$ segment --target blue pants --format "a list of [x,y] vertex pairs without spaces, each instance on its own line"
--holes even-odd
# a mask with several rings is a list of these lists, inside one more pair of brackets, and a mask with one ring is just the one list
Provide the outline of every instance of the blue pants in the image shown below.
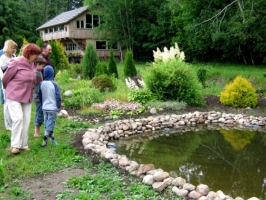
[[56,116],[57,116],[55,112],[49,112],[43,111],[44,118],[45,130],[46,131],[53,131],[55,124]]
[[36,108],[36,112],[34,120],[34,125],[36,126],[40,126],[42,125],[44,121],[44,117],[42,109],[42,105],[41,102],[37,102],[39,103],[35,103]]
[[[1,93],[0,91],[1,99],[1,104],[3,105],[5,101],[4,98],[4,96],[2,86],[2,81],[0,78],[0,87]],[[1,70],[1,69],[0,68],[0,70]]]

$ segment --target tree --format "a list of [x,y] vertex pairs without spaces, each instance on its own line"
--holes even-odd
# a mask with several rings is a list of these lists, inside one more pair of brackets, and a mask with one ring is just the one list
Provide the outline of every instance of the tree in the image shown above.
[[131,51],[127,51],[126,54],[124,66],[124,75],[125,77],[129,77],[131,78],[137,75],[137,73],[136,69],[135,64],[132,53]]
[[114,74],[116,78],[118,78],[118,74],[116,62],[114,56],[113,49],[111,49],[110,52],[108,67],[109,74],[112,75]]
[[97,55],[96,51],[92,43],[88,43],[85,51],[85,55],[83,56],[82,63],[82,70],[83,78],[86,79],[92,79],[95,75],[96,70],[96,66],[99,60],[97,56]]
[[187,61],[222,61],[239,62],[247,64],[260,64],[266,61],[265,52],[266,54],[266,41],[264,31],[266,27],[265,14],[266,2],[262,0],[254,1],[249,0],[245,1],[236,0],[232,1],[209,1],[205,0],[201,1],[197,0],[185,0],[179,1],[169,0],[169,4],[171,8],[173,16],[172,23],[176,30],[176,36],[171,38],[180,44],[186,53],[187,57]]
[[58,72],[59,70],[68,69],[70,67],[67,56],[64,53],[64,48],[62,44],[57,40],[53,41],[52,40],[49,44],[51,45],[53,51],[51,55],[50,56],[51,61],[52,61],[55,72]]

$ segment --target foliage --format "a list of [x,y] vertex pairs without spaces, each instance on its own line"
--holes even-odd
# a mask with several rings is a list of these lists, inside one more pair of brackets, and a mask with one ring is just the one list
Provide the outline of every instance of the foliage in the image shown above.
[[108,100],[101,103],[95,103],[90,107],[92,108],[100,111],[105,114],[115,115],[126,114],[135,114],[140,113],[144,111],[144,107],[141,104],[137,103],[130,103],[118,101],[113,99],[114,100]]
[[255,108],[258,102],[257,96],[254,89],[249,81],[241,76],[237,76],[232,83],[230,83],[225,86],[225,90],[221,92],[220,99],[221,103],[224,105],[235,107],[242,107],[240,108],[250,107]]
[[106,63],[104,62],[99,61],[96,66],[96,71],[95,75],[96,77],[100,75],[106,74],[107,76],[109,74]]
[[103,92],[104,91],[112,91],[116,90],[115,84],[113,83],[111,78],[105,74],[103,74],[99,76],[93,78],[92,81],[93,86]]
[[195,73],[191,67],[185,63],[179,60],[172,60],[165,62],[161,62],[157,64],[149,70],[148,70],[144,76],[144,80],[147,86],[156,96],[157,100],[169,100],[182,101],[190,105],[203,105],[204,103],[202,92],[202,88],[199,82]]
[[143,105],[144,105],[149,102],[155,100],[155,97],[151,91],[147,88],[143,88],[139,89],[136,90],[134,89],[130,90],[130,93],[128,95],[128,101],[133,102],[137,102],[142,104]]
[[68,69],[69,69],[70,65],[67,57],[64,53],[64,48],[62,44],[57,40],[53,40],[55,41],[50,41],[49,44],[51,45],[53,53],[50,55],[50,58],[53,64],[54,69],[56,74],[59,70]]
[[135,64],[132,53],[131,51],[127,51],[126,54],[124,66],[124,76],[126,77],[130,77],[130,78],[135,76],[137,75],[137,71],[135,65]]
[[79,88],[81,89],[76,89],[71,92],[73,93],[72,97],[65,98],[64,101],[64,107],[66,108],[77,109],[81,109],[81,108],[90,106],[94,103],[102,102],[104,97],[102,96],[100,91],[98,89],[92,88]]
[[108,65],[108,71],[110,75],[114,74],[116,78],[118,78],[118,74],[116,62],[114,56],[113,49],[111,49],[110,52],[109,60]]
[[198,80],[199,80],[204,88],[208,85],[206,85],[207,75],[207,70],[203,68],[202,68],[198,70],[197,73]]
[[3,159],[0,159],[0,188],[5,185],[4,178],[4,170]]
[[65,84],[69,82],[70,76],[69,72],[67,71],[69,70],[65,70],[61,71],[58,71],[57,75],[55,80],[58,81],[59,84],[62,85],[60,84]]
[[85,51],[85,55],[83,56],[82,63],[82,74],[84,79],[92,79],[95,75],[96,70],[96,66],[99,60],[97,56],[97,54],[95,49],[92,43],[88,43]]

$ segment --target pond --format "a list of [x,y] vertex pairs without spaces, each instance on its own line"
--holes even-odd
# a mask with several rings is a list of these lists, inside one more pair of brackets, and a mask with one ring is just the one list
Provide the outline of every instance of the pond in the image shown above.
[[260,198],[265,198],[266,186],[266,132],[262,131],[229,129],[225,128],[212,130],[204,128],[200,128],[194,127],[195,131],[173,130],[167,132],[160,132],[145,134],[141,134],[132,136],[118,140],[111,141],[116,152],[121,155],[126,155],[130,160],[134,160],[140,164],[154,164],[155,168],[160,168],[166,171],[186,179],[186,181],[196,186],[202,183],[208,185],[212,191],[216,191],[220,190],[234,198],[238,196],[247,199],[254,196]]

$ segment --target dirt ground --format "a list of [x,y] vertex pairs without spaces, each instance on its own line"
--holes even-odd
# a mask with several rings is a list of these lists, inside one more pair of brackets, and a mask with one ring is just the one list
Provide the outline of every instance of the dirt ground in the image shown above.
[[[27,180],[23,181],[23,188],[25,191],[29,190],[33,191],[33,194],[31,200],[55,200],[58,193],[67,189],[75,192],[75,190],[70,188],[64,188],[64,183],[68,179],[73,176],[79,176],[87,172],[83,169],[72,169],[68,171],[61,171],[49,174],[40,175],[32,179]],[[260,116],[265,116],[266,101],[264,98],[260,98],[258,102],[258,106],[253,109],[243,109],[245,108],[237,109],[221,105],[219,97],[213,96],[206,96],[206,106],[202,107],[188,107],[177,112],[180,114],[197,111],[209,111],[213,110],[228,113],[240,113],[249,115]],[[90,156],[94,164],[98,164],[99,162],[97,156],[88,150],[84,150],[82,143],[82,135],[85,133],[81,133],[75,134],[75,138],[72,145],[77,149],[80,155]],[[176,111],[169,110],[160,111],[157,115],[162,115],[166,114],[177,113]],[[149,113],[145,113],[147,114],[142,114],[129,117],[131,118],[141,118],[146,117],[152,115]],[[105,122],[104,118],[96,118],[102,122]],[[120,170],[120,174],[128,174],[124,171]],[[94,117],[89,117],[92,122]],[[87,115],[82,117],[88,119]],[[120,118],[125,118],[128,116],[123,116]]]

